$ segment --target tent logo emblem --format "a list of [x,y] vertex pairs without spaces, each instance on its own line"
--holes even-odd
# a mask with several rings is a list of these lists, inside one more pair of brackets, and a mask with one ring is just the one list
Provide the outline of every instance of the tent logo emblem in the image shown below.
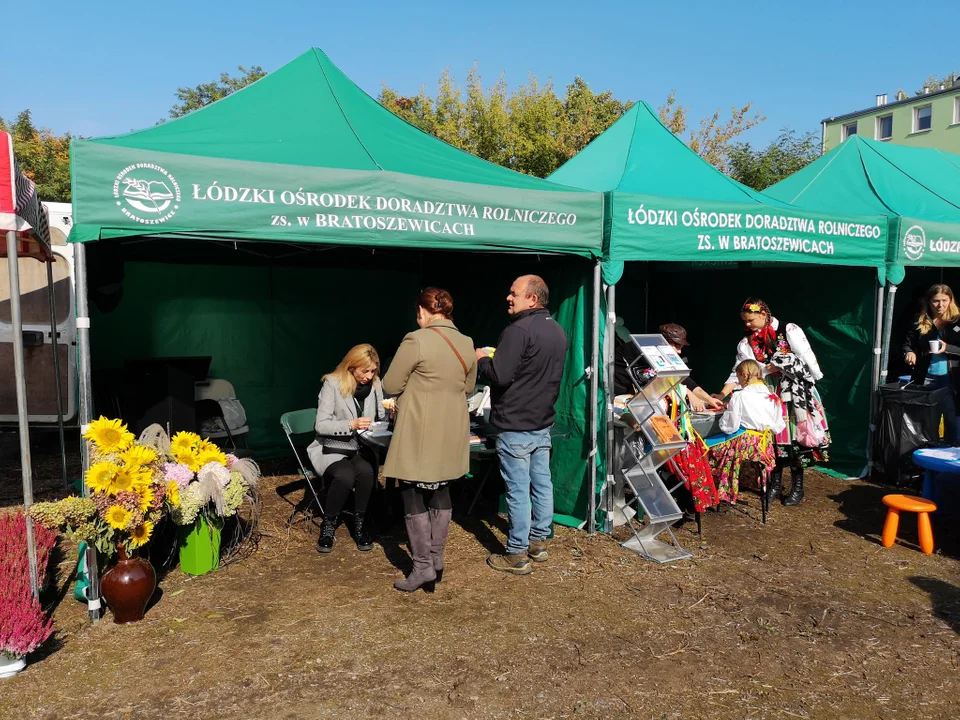
[[178,211],[181,198],[181,189],[175,178],[164,167],[151,163],[136,163],[126,167],[117,176],[113,185],[113,194],[117,205],[125,216],[137,223],[151,225],[163,223],[170,219]]
[[907,229],[904,235],[904,252],[907,258],[912,261],[917,261],[921,259],[926,248],[926,240],[925,233],[922,227],[915,225]]

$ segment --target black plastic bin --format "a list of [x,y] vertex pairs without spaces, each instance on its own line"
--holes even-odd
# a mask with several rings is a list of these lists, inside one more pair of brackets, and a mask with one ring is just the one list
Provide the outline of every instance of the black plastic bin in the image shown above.
[[872,481],[899,487],[920,487],[922,471],[912,463],[912,454],[916,449],[940,445],[939,429],[944,401],[953,390],[946,388],[933,390],[909,383],[898,382],[884,385],[879,388],[878,424],[874,439],[873,457],[874,463],[870,477]]

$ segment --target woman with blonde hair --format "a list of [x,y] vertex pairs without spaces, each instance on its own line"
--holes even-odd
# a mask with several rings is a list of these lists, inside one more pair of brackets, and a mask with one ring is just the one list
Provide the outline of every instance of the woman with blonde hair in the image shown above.
[[373,451],[361,443],[358,435],[369,428],[372,422],[384,419],[383,392],[379,377],[380,359],[372,345],[360,344],[351,348],[336,369],[324,376],[319,398],[315,427],[316,439],[306,450],[316,472],[329,486],[326,507],[317,548],[320,553],[332,552],[339,516],[352,489],[355,497],[354,537],[359,550],[371,551],[373,544],[366,518],[366,512],[376,479],[377,460]]
[[406,335],[384,377],[384,389],[392,395],[398,395],[395,429],[384,466],[384,475],[399,480],[413,568],[409,576],[394,583],[398,591],[413,592],[421,586],[430,591],[434,582],[441,579],[444,566],[443,555],[452,515],[449,483],[465,475],[469,468],[469,418],[466,396],[475,389],[477,362],[472,339],[460,333],[453,322],[453,299],[445,289],[428,288],[421,292],[416,304],[418,330]]
[[905,361],[913,368],[912,381],[931,389],[950,388],[943,405],[945,439],[952,444],[960,443],[960,427],[957,421],[957,390],[960,385],[960,314],[952,289],[944,284],[935,284],[928,289],[919,315],[908,333],[903,346]]

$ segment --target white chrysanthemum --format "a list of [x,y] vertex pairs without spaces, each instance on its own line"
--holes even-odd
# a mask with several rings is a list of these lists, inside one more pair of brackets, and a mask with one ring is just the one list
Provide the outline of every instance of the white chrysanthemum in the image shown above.
[[197,487],[198,495],[204,503],[210,502],[214,504],[217,515],[224,516],[224,504],[223,491],[230,481],[230,471],[222,464],[215,462],[210,462],[203,466],[197,474]]

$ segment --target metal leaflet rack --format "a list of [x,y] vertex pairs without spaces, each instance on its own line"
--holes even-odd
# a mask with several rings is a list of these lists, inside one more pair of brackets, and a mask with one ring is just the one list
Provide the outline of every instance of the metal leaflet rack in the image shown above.
[[[630,522],[634,536],[621,545],[654,562],[663,563],[689,558],[693,555],[681,547],[670,527],[684,515],[656,471],[687,444],[673,424],[662,412],[658,403],[691,373],[662,335],[656,334],[630,335],[640,354],[628,367],[640,390],[626,405],[636,424],[624,439],[629,452],[625,453],[620,470],[624,480],[630,486],[647,522],[641,528]],[[656,373],[647,379],[643,372],[648,368]],[[656,538],[663,533],[669,534],[668,542]]]

